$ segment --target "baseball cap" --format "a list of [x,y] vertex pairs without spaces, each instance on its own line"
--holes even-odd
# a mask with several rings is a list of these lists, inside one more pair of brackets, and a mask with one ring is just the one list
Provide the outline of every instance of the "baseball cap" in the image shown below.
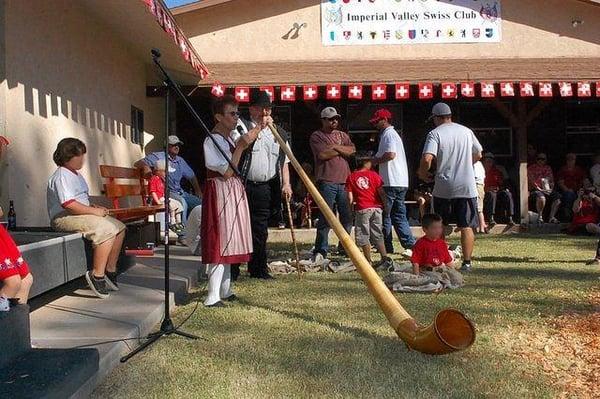
[[483,158],[495,159],[495,157],[493,153],[491,152],[485,152],[483,156]]
[[175,135],[171,135],[169,136],[168,137],[168,144],[171,145],[183,145],[184,143]]
[[451,115],[452,113],[451,108],[445,103],[442,102],[435,104],[433,108],[432,109],[432,116],[444,116]]
[[325,107],[321,112],[321,119],[328,119],[336,117],[341,117],[338,113],[336,109],[333,107]]
[[392,114],[389,110],[384,108],[379,108],[381,109],[376,110],[373,115],[369,121],[369,122],[373,124],[377,122],[382,119],[387,119],[388,121],[392,119]]

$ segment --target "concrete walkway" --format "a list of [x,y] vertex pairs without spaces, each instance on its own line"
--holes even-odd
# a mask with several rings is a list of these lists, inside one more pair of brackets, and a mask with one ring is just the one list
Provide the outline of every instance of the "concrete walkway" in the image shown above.
[[[164,253],[161,247],[153,258],[137,258],[136,264],[121,275],[119,281],[119,291],[111,294],[109,298],[102,300],[94,296],[81,279],[47,295],[36,298],[32,303],[33,307],[38,307],[30,313],[32,345],[39,348],[68,348],[84,346],[98,349],[100,354],[99,371],[81,387],[75,397],[87,397],[102,379],[119,364],[120,357],[129,352],[139,344],[139,339],[156,330],[163,316],[164,290]],[[186,247],[177,247],[171,246],[171,273],[170,286],[171,310],[178,303],[184,301],[190,288],[198,285],[199,269],[199,257],[190,256]],[[98,344],[106,341],[117,341],[108,343]]]

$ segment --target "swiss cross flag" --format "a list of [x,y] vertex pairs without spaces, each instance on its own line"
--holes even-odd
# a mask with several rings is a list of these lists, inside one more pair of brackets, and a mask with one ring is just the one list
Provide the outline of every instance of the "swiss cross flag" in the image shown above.
[[501,96],[506,97],[516,96],[515,95],[514,84],[510,82],[503,82],[500,84]]
[[495,96],[495,88],[494,83],[485,82],[481,82],[481,97],[486,98],[496,97]]
[[363,86],[359,84],[356,84],[348,86],[348,98],[351,99],[362,99],[363,93]]
[[386,100],[387,96],[387,85],[383,83],[379,83],[377,84],[373,84],[372,87],[372,100]]
[[473,82],[463,82],[460,84],[461,88],[461,95],[464,97],[475,97],[475,83]]
[[237,86],[239,87],[235,87],[234,93],[235,97],[236,100],[241,103],[245,103],[249,102],[249,97],[250,91],[249,87],[245,86]]
[[577,85],[577,93],[578,97],[591,97],[592,95],[591,87],[591,83],[587,82],[578,82]]
[[419,83],[418,87],[419,89],[419,99],[429,99],[433,98],[433,84],[431,83]]
[[520,82],[519,84],[520,92],[520,96],[523,97],[530,97],[535,96],[535,94],[532,82]]
[[442,83],[441,86],[442,98],[447,99],[453,99],[457,98],[457,87],[455,83]]
[[573,92],[573,87],[571,83],[569,82],[559,82],[559,89],[561,97],[572,97],[574,93]]
[[395,86],[395,98],[398,100],[405,100],[410,98],[410,84],[408,83],[397,83]]
[[600,81],[597,81],[596,84],[596,97],[600,98]]
[[330,84],[326,85],[326,99],[332,100],[336,100],[341,98],[341,85],[339,84]]
[[308,101],[312,100],[316,100],[318,97],[318,87],[315,85],[304,85],[303,88],[303,99]]
[[539,85],[539,96],[542,97],[553,97],[553,88],[552,83],[548,82],[540,82]]
[[281,92],[280,97],[282,101],[286,101],[291,102],[296,100],[296,86],[282,86],[281,88]]
[[265,91],[270,97],[272,102],[275,98],[275,91],[273,86],[263,86],[259,87],[260,92],[261,91]]
[[212,87],[211,90],[211,94],[215,96],[216,97],[221,97],[225,94],[225,90],[226,88],[221,84],[217,82],[215,82]]

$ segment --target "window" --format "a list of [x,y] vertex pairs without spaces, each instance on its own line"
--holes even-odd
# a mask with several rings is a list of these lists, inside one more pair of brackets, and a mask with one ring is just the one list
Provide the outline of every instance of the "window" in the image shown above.
[[139,144],[142,148],[144,144],[143,142],[144,124],[144,116],[143,111],[132,105],[131,110],[131,141],[135,144]]
[[575,101],[566,103],[565,107],[566,129],[566,137],[567,151],[575,153],[579,155],[590,155],[594,153],[596,148],[590,144],[600,142],[600,102],[594,101]]

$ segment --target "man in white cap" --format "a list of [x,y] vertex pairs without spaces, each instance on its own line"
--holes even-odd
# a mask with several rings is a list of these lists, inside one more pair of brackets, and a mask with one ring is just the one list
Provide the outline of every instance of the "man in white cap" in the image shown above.
[[482,158],[482,147],[471,129],[452,121],[452,113],[450,107],[444,103],[438,103],[433,108],[431,117],[436,127],[427,136],[418,173],[419,178],[427,182],[434,181],[430,171],[434,157],[436,161],[435,183],[433,192],[434,202],[434,211],[443,217],[444,224],[449,224],[450,219],[454,219],[461,231],[461,240],[463,255],[462,271],[470,271],[474,242],[474,229],[478,226],[477,203],[477,192],[474,175],[473,164]]
[[[313,132],[310,138],[310,145],[313,153],[315,165],[315,180],[320,193],[332,210],[336,207],[339,214],[340,222],[349,234],[352,226],[352,219],[345,184],[350,172],[349,165],[347,159],[357,151],[348,134],[339,130],[341,118],[336,109],[332,107],[325,107],[321,113],[321,129]],[[327,256],[328,248],[328,236],[330,228],[326,220],[321,216],[318,221],[314,252],[314,260],[318,261]],[[339,247],[340,252],[344,251]]]
[[[183,215],[182,222],[185,224],[188,214],[192,209],[201,204],[201,200],[202,192],[198,181],[193,171],[186,161],[178,155],[183,142],[175,135],[170,135],[168,138],[168,144],[169,164],[168,166],[170,197],[182,203],[183,207]],[[152,170],[156,165],[157,161],[165,158],[164,151],[158,151],[149,154],[144,158],[136,162],[134,166],[143,170],[143,176],[149,176],[152,174]],[[187,179],[192,185],[195,195],[185,192],[180,185],[183,178]]]

